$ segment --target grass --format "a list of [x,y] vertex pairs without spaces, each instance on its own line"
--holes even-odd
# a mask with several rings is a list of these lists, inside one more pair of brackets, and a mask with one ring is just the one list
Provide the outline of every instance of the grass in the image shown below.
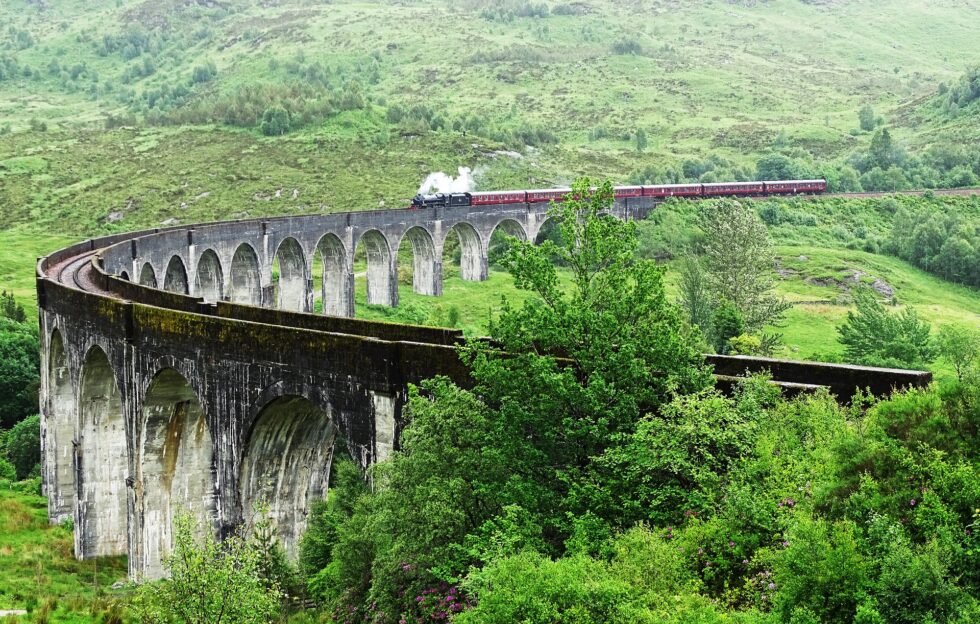
[[18,301],[30,309],[36,308],[36,290],[34,276],[34,266],[36,258],[68,245],[75,241],[76,237],[65,235],[39,236],[28,228],[15,228],[7,230],[0,230],[0,285],[9,292],[13,292]]
[[[0,488],[0,610],[15,609],[43,610],[48,613],[50,622],[77,624],[100,622],[102,613],[113,608],[114,599],[111,584],[126,578],[127,566],[125,557],[102,558],[97,560],[81,561],[74,558],[71,533],[65,528],[49,525],[47,519],[47,502],[45,498]],[[54,600],[40,598],[44,596],[57,596]]]

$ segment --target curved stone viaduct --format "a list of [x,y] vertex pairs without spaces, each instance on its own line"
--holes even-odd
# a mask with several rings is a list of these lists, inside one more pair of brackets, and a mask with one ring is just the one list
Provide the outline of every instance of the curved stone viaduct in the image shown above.
[[[515,204],[506,206],[360,212],[228,222],[136,232],[86,241],[41,259],[36,266],[42,349],[41,405],[45,487],[51,522],[74,519],[76,555],[81,558],[128,554],[130,576],[152,578],[162,574],[161,558],[171,549],[173,512],[184,509],[199,520],[203,529],[223,537],[247,521],[258,503],[265,503],[288,553],[295,557],[310,502],[325,496],[333,453],[347,452],[363,467],[388,456],[396,446],[406,385],[443,374],[465,384],[468,375],[456,356],[457,331],[353,320],[355,248],[365,248],[368,301],[386,305],[397,305],[398,249],[411,248],[414,291],[429,295],[442,294],[442,254],[449,236],[458,236],[462,279],[487,279],[489,240],[498,227],[521,238],[535,239],[547,217],[546,204]],[[720,379],[767,367],[782,384],[795,390],[824,385],[847,397],[857,385],[882,393],[894,386],[926,383],[929,375],[759,359],[713,357]],[[624,220],[645,216],[651,204],[617,203],[612,212]]]

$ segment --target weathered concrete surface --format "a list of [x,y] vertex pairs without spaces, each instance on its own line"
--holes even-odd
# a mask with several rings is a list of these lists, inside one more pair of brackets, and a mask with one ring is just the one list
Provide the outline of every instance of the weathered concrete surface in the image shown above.
[[[384,211],[223,223],[110,236],[63,249],[38,262],[38,290],[42,347],[41,409],[44,480],[51,522],[74,518],[76,555],[83,558],[126,553],[133,577],[156,577],[162,573],[161,559],[173,546],[172,514],[180,508],[199,520],[203,529],[223,537],[251,518],[257,504],[265,504],[289,554],[295,556],[310,504],[325,494],[334,453],[348,453],[364,468],[395,450],[407,385],[440,374],[467,385],[469,378],[455,351],[463,336],[458,331],[370,322],[345,317],[353,314],[354,254],[360,244],[366,251],[369,301],[391,305],[397,304],[397,251],[403,244],[412,248],[415,292],[437,296],[441,291],[441,260],[448,236],[460,237],[461,272],[466,279],[486,278],[488,243],[496,229],[533,240],[545,219],[544,206],[511,205],[490,211]],[[884,392],[896,387],[928,383],[928,374],[772,360],[711,357],[720,374],[737,375],[765,368],[794,388],[809,383],[828,387],[845,397],[857,386]],[[629,219],[646,208],[617,205],[616,215]],[[307,314],[318,295],[328,316]]]

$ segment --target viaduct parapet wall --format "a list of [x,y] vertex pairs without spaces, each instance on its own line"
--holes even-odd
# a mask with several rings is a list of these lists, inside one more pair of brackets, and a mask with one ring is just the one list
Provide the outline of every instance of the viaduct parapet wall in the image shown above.
[[[442,253],[454,231],[458,239],[462,279],[487,279],[489,240],[497,229],[533,241],[547,218],[546,204],[515,204],[483,209],[388,210],[227,222],[153,230],[89,240],[41,259],[36,266],[42,350],[41,414],[45,488],[51,521],[74,520],[76,555],[81,558],[127,554],[131,577],[155,578],[163,573],[161,558],[172,548],[173,514],[182,509],[196,518],[203,529],[223,537],[249,521],[257,504],[265,504],[289,555],[295,556],[311,503],[325,496],[334,453],[349,453],[363,468],[386,457],[397,447],[407,385],[440,374],[465,384],[469,379],[454,350],[463,337],[458,331],[354,320],[354,250],[363,245],[369,302],[397,306],[398,249],[411,247],[414,291],[430,296],[442,294]],[[826,385],[845,397],[849,388],[870,386],[880,394],[894,387],[928,383],[928,374],[712,356],[723,381],[752,370],[771,369],[779,382],[795,390]],[[653,206],[641,200],[617,203],[612,212],[623,220],[644,217]]]

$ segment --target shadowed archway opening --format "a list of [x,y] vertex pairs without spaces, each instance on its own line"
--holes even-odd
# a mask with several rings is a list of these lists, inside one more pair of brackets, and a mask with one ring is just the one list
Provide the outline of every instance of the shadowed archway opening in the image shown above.
[[158,284],[154,269],[148,261],[141,268],[139,279],[139,284],[148,287],[157,288]]
[[527,237],[526,232],[519,222],[511,219],[505,219],[496,225],[492,233],[488,243],[488,266],[498,270],[502,270],[499,263],[514,238],[520,241],[526,241]]
[[180,257],[175,255],[170,260],[166,270],[164,282],[164,290],[180,294],[188,294],[188,281],[186,269],[183,261]]
[[79,500],[76,522],[76,554],[81,558],[126,554],[128,540],[127,503],[128,447],[121,395],[110,363],[104,351],[97,346],[89,350],[83,365],[79,394],[79,441],[76,458],[79,466],[78,496]]
[[[354,268],[359,296],[363,292],[366,302],[373,305],[383,305],[393,307],[397,305],[397,287],[394,263],[392,259],[391,247],[383,234],[377,230],[369,230],[362,235],[355,249],[354,262]],[[360,286],[361,282],[365,283],[364,290]]]
[[419,226],[415,226],[406,231],[400,242],[397,259],[399,283],[411,284],[414,292],[421,295],[434,296],[440,295],[442,291],[441,259],[437,257],[432,236],[427,230]]
[[453,226],[446,235],[443,247],[442,264],[444,278],[457,277],[467,281],[482,281],[487,279],[487,269],[484,258],[483,242],[479,234],[472,225],[463,221]]
[[279,536],[288,555],[294,560],[298,554],[299,540],[306,528],[306,519],[311,504],[326,495],[336,433],[336,429],[328,414],[306,398],[295,396],[285,396],[268,403],[258,415],[247,442],[241,468],[240,485],[240,499],[245,520],[250,523],[257,504],[269,505],[269,517]]
[[326,315],[339,316],[352,316],[354,312],[353,295],[353,277],[349,262],[346,248],[338,236],[329,232],[321,238],[314,253],[313,272],[314,294],[316,298],[314,309]]
[[131,281],[130,277],[128,272],[124,270],[119,273],[118,277],[126,281]]
[[73,407],[74,397],[67,356],[60,331],[54,330],[49,341],[47,380],[49,400],[47,408],[44,445],[47,471],[50,518],[54,523],[72,517],[76,498],[76,487],[74,465],[75,420]]
[[256,306],[261,305],[262,295],[258,257],[254,249],[248,243],[243,243],[237,248],[232,260],[230,278],[229,298],[232,302]]
[[293,238],[285,238],[280,245],[275,256],[272,269],[272,280],[274,299],[278,308],[286,310],[304,312],[309,310],[308,285],[308,279],[305,255],[299,243]]
[[544,241],[549,240],[560,246],[563,244],[563,237],[557,219],[553,217],[547,217],[536,234],[534,241],[534,245],[541,245]]
[[177,370],[166,368],[157,373],[147,389],[141,413],[143,428],[140,457],[141,515],[142,522],[141,531],[142,560],[139,572],[146,578],[160,578],[163,574],[162,559],[173,550],[173,516],[178,510],[191,514],[198,527],[209,527],[214,525],[215,507],[212,466],[212,440],[200,402],[187,380]]
[[197,265],[195,289],[195,294],[209,302],[216,302],[222,300],[224,288],[224,277],[220,261],[215,251],[208,249],[201,256]]

